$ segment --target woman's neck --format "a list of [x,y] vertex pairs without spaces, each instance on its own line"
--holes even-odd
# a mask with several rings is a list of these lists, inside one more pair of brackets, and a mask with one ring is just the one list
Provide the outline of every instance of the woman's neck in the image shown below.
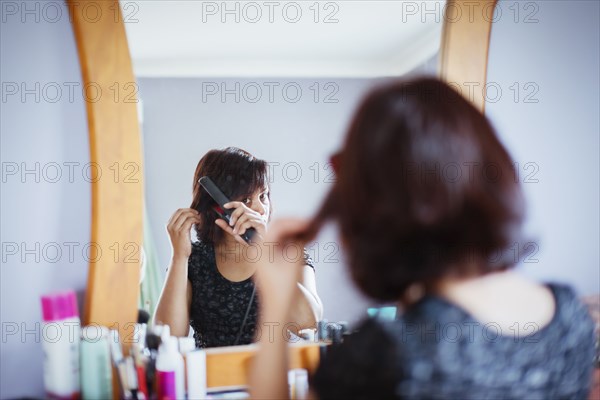
[[253,275],[256,269],[256,258],[254,258],[253,250],[241,244],[234,239],[228,240],[224,237],[223,240],[214,246],[215,250],[216,266],[222,276],[231,281],[236,282],[245,281]]
[[487,282],[490,275],[495,277],[498,273],[488,274],[481,274],[481,270],[475,262],[471,262],[454,266],[446,275],[434,280],[426,282],[415,282],[407,288],[400,300],[403,307],[407,308],[421,299],[424,295],[432,295],[450,299],[454,297],[457,292],[460,293],[466,288],[468,291],[474,287],[478,287],[482,283]]
[[235,261],[239,262],[244,252],[243,245],[237,242],[231,235],[227,234],[218,242],[214,245],[216,255],[223,261]]
[[516,272],[510,271],[493,272],[476,277],[457,279],[443,279],[437,286],[437,294],[458,305],[468,312],[478,320],[484,323],[496,323],[508,332],[511,326],[517,323],[521,326],[529,323],[541,327],[549,323],[555,312],[554,298],[550,289],[544,286],[526,279]]

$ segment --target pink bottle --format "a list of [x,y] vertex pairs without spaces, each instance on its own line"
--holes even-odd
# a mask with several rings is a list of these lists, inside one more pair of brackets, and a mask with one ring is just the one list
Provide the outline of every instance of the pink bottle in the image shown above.
[[43,318],[42,333],[42,345],[44,353],[44,385],[48,397],[56,399],[78,399],[80,394],[80,367],[79,362],[80,322],[76,297],[73,291],[41,296]]
[[156,370],[157,378],[157,396],[158,400],[177,400],[176,385],[176,375],[175,371],[164,371]]
[[172,400],[185,398],[184,362],[182,356],[177,349],[178,343],[177,338],[170,336],[170,330],[168,326],[164,326],[157,358],[156,363],[157,384],[158,400]]

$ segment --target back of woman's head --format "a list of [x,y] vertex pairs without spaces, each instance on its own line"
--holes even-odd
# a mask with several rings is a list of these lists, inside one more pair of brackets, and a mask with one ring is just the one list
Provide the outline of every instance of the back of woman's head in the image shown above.
[[223,232],[214,222],[218,216],[212,207],[216,204],[198,182],[201,177],[208,176],[225,195],[231,200],[239,200],[250,196],[258,190],[268,187],[268,179],[267,175],[268,165],[266,161],[256,158],[244,150],[234,147],[229,147],[222,150],[211,150],[202,157],[196,168],[193,184],[193,200],[190,208],[197,210],[200,214],[201,222],[195,226],[198,239],[207,242],[218,243],[224,236]]
[[518,237],[523,216],[521,191],[513,173],[511,158],[496,136],[488,120],[470,103],[448,85],[434,78],[423,78],[412,81],[393,83],[376,89],[367,96],[355,114],[342,150],[336,158],[337,181],[313,225],[320,225],[325,219],[332,219],[339,224],[353,279],[366,294],[381,300],[398,300],[412,283],[432,283],[449,273],[482,273],[511,266],[516,260],[498,256],[499,252],[506,254],[510,246]]

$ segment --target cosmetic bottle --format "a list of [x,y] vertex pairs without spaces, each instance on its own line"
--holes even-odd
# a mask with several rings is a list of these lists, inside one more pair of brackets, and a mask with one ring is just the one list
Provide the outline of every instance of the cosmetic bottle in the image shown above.
[[328,333],[328,337],[330,340],[332,345],[337,345],[341,344],[342,340],[343,329],[341,325],[338,323],[332,323],[328,325],[327,329]]
[[43,319],[42,344],[44,355],[44,385],[48,397],[56,399],[69,399],[78,398],[80,393],[80,369],[79,348],[81,331],[76,296],[72,290],[67,292],[47,295],[41,297]]
[[317,333],[316,331],[317,336],[317,340],[321,342],[325,342],[329,339],[328,336],[328,327],[329,323],[328,320],[324,319],[317,322]]
[[100,326],[87,326],[82,329],[80,350],[81,370],[81,391],[83,400],[95,400],[108,399],[112,398],[112,374],[111,359],[108,339],[109,335],[108,328]]
[[303,400],[307,398],[308,394],[308,373],[306,369],[302,369],[292,369],[288,371],[288,382],[290,394],[290,398],[293,400]]
[[188,400],[205,399],[207,395],[206,382],[206,355],[205,351],[196,349],[195,340],[190,337],[185,337],[183,338],[179,338],[179,345],[180,351],[184,359],[185,369],[185,385],[187,397]]
[[206,354],[205,350],[198,349],[188,353],[185,356],[187,380],[187,395],[188,400],[192,400],[207,399]]
[[177,348],[178,342],[176,337],[171,337],[168,327],[162,331],[161,343],[156,361],[157,395],[158,400],[184,399],[185,394],[184,381],[184,362],[182,357]]

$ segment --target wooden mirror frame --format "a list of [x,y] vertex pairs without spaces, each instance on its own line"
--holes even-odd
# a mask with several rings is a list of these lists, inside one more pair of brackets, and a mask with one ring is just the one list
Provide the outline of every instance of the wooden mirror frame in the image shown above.
[[485,95],[484,91],[487,81],[487,69],[490,38],[495,8],[497,4],[497,0],[466,1],[462,0],[448,0],[445,9],[445,15],[440,48],[440,77],[453,86],[465,97],[474,103],[477,108],[483,112],[485,108]]
[[[67,0],[71,14],[84,85],[88,93],[86,102],[91,160],[105,174],[92,181],[92,222],[91,241],[103,252],[90,260],[83,323],[104,325],[118,328],[125,345],[131,337],[137,317],[140,270],[140,253],[143,235],[143,174],[141,141],[137,110],[136,84],[121,11],[118,0],[95,1],[91,0]],[[444,20],[443,33],[440,48],[440,76],[447,81],[461,86],[465,95],[469,94],[468,86],[485,87],[490,32],[496,0],[469,1],[469,6],[477,10],[489,10],[487,14],[475,11],[472,18],[464,13],[454,20]],[[219,377],[219,371],[236,369],[235,384],[244,379],[249,357],[254,350],[247,346],[234,355],[230,351],[218,357],[218,352],[210,351],[207,368],[209,386],[226,384]],[[294,367],[303,366],[311,370],[317,365],[318,351],[314,348],[306,350],[298,350],[296,356],[292,355]],[[466,9],[463,1],[449,0],[445,8],[448,12],[452,7]],[[482,111],[484,107],[483,95],[471,98]]]
[[137,111],[137,88],[120,7],[118,0],[103,1],[83,0],[67,0],[77,45],[84,88],[87,92],[86,101],[91,164],[96,166],[101,175],[92,180],[92,205],[91,242],[97,253],[90,256],[88,278],[83,319],[84,324],[98,324],[118,329],[122,339],[131,341],[138,310],[141,247],[143,236],[143,174],[141,142]]

